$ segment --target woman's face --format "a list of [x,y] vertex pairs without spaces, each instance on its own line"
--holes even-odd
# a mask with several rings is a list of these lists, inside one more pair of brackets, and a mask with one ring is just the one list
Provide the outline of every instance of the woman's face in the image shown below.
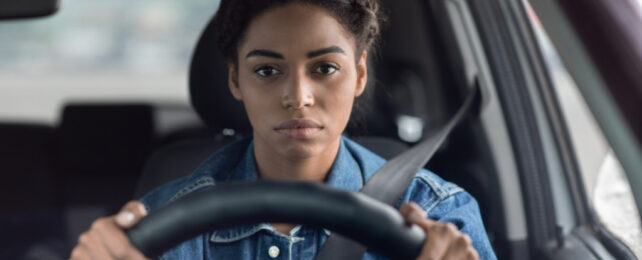
[[230,63],[230,89],[235,98],[243,102],[253,128],[255,145],[290,158],[308,158],[328,151],[335,152],[339,144],[340,136],[347,124],[355,97],[359,96],[364,90],[367,76],[365,51],[356,58],[354,39],[332,15],[320,7],[298,3],[292,3],[281,7],[274,8],[254,18],[247,28],[245,36],[238,46],[238,71]]

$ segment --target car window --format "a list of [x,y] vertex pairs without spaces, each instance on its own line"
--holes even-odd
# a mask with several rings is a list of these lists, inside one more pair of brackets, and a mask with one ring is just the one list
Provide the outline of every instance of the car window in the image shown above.
[[98,0],[92,1],[68,0],[62,1],[59,12],[48,18],[8,21],[0,24],[0,111],[0,120],[24,121],[55,122],[61,105],[68,100],[129,101],[166,101],[188,105],[187,72],[193,46],[203,26],[216,10],[219,1],[205,0],[175,1],[163,0]]
[[637,10],[640,16],[642,16],[642,0],[635,0],[633,1],[637,3]]
[[642,257],[642,230],[638,213],[630,185],[620,163],[616,157],[579,91],[575,82],[568,72],[557,52],[540,23],[537,16],[526,2],[528,14],[536,35],[537,40],[556,93],[573,147],[582,177],[585,190],[588,200],[599,219],[608,230],[631,248],[638,258]]

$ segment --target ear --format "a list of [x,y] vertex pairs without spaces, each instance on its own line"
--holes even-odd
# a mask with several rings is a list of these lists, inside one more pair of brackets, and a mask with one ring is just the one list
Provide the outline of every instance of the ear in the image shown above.
[[367,51],[364,51],[359,59],[357,63],[356,70],[357,68],[357,85],[355,91],[355,97],[357,97],[361,95],[364,91],[366,87],[368,75],[367,77]]
[[242,95],[239,87],[238,80],[238,72],[236,68],[237,66],[234,65],[234,62],[230,61],[228,63],[228,86],[232,95],[234,96],[234,98],[240,101],[242,100]]

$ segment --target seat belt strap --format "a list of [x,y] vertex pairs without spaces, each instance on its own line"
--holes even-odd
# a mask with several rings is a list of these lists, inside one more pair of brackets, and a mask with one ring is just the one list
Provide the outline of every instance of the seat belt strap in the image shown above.
[[[439,129],[437,133],[425,139],[417,145],[386,162],[366,183],[360,192],[392,206],[399,200],[418,171],[430,160],[437,150],[456,126],[469,114],[473,112],[478,113],[481,105],[480,90],[480,86],[476,78],[472,87],[464,102],[455,115],[443,126]],[[332,232],[314,259],[321,260],[350,259],[361,259],[366,250],[364,246],[354,241]]]

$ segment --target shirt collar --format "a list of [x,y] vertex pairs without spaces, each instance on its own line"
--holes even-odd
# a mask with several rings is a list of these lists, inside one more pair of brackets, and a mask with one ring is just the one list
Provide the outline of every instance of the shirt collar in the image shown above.
[[[346,146],[346,141],[344,137],[341,137],[340,147],[334,162],[326,179],[326,184],[335,188],[357,192],[362,188],[364,181],[364,176],[358,163],[350,151]],[[277,235],[283,235],[271,229],[271,226],[265,223],[261,223],[252,225],[218,230],[214,231],[210,239],[211,242],[230,242],[239,240],[252,235],[261,230],[266,230]],[[229,176],[228,181],[253,181],[258,179],[258,175],[254,153],[253,139],[249,145],[242,159],[234,170],[234,173]],[[292,230],[289,237],[294,238],[294,236],[301,227],[299,225]],[[323,229],[327,236],[331,233],[327,230]]]
[[327,184],[335,188],[357,192],[363,187],[364,179],[361,169],[358,163],[347,148],[345,138],[342,137],[338,153],[334,163],[326,179],[326,184]]
[[[364,176],[358,163],[347,148],[345,138],[342,136],[338,153],[327,177],[325,183],[335,188],[358,192],[363,186],[364,180]],[[234,173],[229,176],[228,181],[253,181],[258,179],[258,174],[254,152],[253,139],[249,144],[249,145],[242,159],[234,170]]]
[[226,181],[254,181],[258,179],[258,173],[255,160],[254,153],[254,140],[251,140],[242,158],[239,162],[233,173],[229,177]]

